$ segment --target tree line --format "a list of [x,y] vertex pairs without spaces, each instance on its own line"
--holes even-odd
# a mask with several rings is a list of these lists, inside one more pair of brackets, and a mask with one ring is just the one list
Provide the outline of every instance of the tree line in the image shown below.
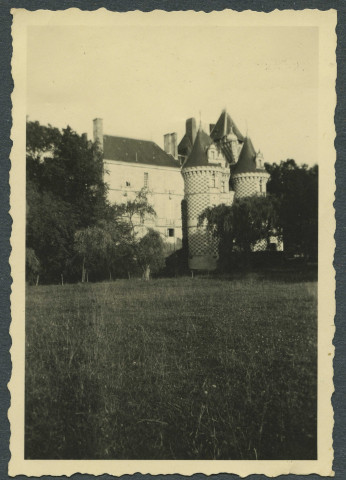
[[[138,235],[136,225],[148,218],[156,215],[148,200],[146,190],[140,191],[135,199],[120,205],[111,205],[107,199],[107,186],[103,179],[103,160],[98,145],[77,134],[70,127],[60,130],[50,125],[42,126],[37,122],[27,121],[26,182],[26,279],[31,283],[58,283],[118,278],[141,274],[147,280],[152,273],[160,271],[165,265],[165,245],[159,233],[149,229],[145,236]],[[226,270],[232,268],[232,259],[236,253],[248,259],[257,241],[265,239],[270,245],[270,238],[274,236],[283,240],[285,255],[299,255],[306,259],[317,259],[318,233],[318,167],[299,166],[290,158],[277,164],[266,164],[266,169],[271,176],[267,186],[267,196],[257,196],[235,200],[231,206],[222,205],[206,209],[200,217],[200,223],[205,222],[209,230],[218,238],[220,263]],[[186,261],[187,255],[174,254],[173,261]],[[185,240],[184,249],[189,248]]]

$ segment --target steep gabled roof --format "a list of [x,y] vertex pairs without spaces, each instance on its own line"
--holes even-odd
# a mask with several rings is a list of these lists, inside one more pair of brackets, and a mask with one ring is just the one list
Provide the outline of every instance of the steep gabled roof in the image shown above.
[[183,168],[198,166],[204,166],[208,165],[207,149],[213,142],[211,138],[201,129],[199,129],[191,152],[187,159],[183,165]]
[[243,142],[244,138],[243,136],[226,110],[223,110],[216,124],[210,134],[211,138],[215,141],[219,140],[230,133],[232,128],[234,133],[237,137],[239,141]]
[[234,168],[232,174],[255,172],[256,170],[256,153],[250,138],[246,137],[237,163]]
[[180,168],[179,162],[170,155],[165,152],[155,143],[151,141],[134,139],[130,138],[105,135],[103,137],[103,157],[107,160],[115,160],[137,164],[145,164],[159,166]]

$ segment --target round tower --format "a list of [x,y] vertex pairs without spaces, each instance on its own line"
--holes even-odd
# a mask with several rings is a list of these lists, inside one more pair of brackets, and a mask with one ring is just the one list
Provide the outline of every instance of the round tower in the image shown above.
[[218,255],[217,242],[207,231],[205,226],[198,226],[198,219],[201,213],[208,207],[218,205],[222,203],[230,205],[232,202],[234,193],[229,191],[229,182],[230,172],[229,165],[220,148],[215,145],[210,137],[200,128],[198,132],[192,149],[190,154],[182,167],[182,174],[184,181],[184,196],[187,208],[186,219],[189,260],[189,268],[192,270],[216,270]]
[[270,175],[265,170],[263,162],[263,157],[260,152],[256,153],[251,141],[250,138],[246,137],[237,163],[232,171],[232,182],[235,193],[235,198],[240,198],[255,195],[266,195],[266,185]]

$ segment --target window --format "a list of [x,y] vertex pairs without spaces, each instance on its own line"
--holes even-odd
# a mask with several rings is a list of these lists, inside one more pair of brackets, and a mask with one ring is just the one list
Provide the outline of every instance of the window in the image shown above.
[[225,183],[226,182],[222,181],[222,193],[225,193]]
[[169,228],[168,231],[168,237],[174,237],[174,228]]
[[144,188],[148,188],[149,184],[149,181],[148,174],[146,171],[144,174]]
[[216,183],[215,172],[213,172],[212,175],[212,181],[211,185],[213,189],[214,188],[216,187]]
[[260,193],[263,193],[263,188],[262,179],[260,179],[259,185],[260,189]]
[[126,181],[126,187],[130,187],[131,183],[128,181]]

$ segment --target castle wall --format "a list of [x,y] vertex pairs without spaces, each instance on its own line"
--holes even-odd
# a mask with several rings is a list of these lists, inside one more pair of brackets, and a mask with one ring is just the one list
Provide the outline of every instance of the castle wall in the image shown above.
[[[148,199],[157,213],[156,217],[145,221],[144,227],[153,228],[160,232],[163,237],[164,241],[172,245],[172,250],[181,248],[182,236],[181,202],[184,196],[184,188],[183,181],[179,168],[162,167],[142,164],[136,164],[104,159],[104,180],[109,186],[108,198],[111,203],[125,203],[129,200],[134,200],[138,192],[144,187],[148,188]],[[137,223],[140,225],[139,218]]]

